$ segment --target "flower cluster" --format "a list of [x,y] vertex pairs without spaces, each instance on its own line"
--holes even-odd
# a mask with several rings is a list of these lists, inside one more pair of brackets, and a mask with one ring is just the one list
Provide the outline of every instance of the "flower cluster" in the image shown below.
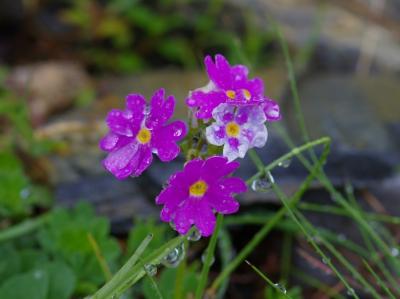
[[[202,121],[206,127],[192,125],[189,139],[186,143],[185,154],[196,149],[194,158],[190,155],[182,171],[177,172],[170,177],[166,186],[156,198],[156,203],[163,206],[160,217],[162,221],[173,223],[176,230],[181,234],[186,234],[191,226],[195,225],[203,237],[211,235],[215,227],[215,213],[230,214],[237,212],[239,204],[232,196],[246,191],[247,187],[241,178],[229,176],[240,166],[236,158],[243,158],[249,149],[255,147],[261,148],[266,144],[268,133],[265,125],[266,121],[275,121],[281,118],[279,107],[277,103],[264,95],[263,81],[259,78],[249,79],[247,66],[241,65],[230,65],[222,55],[215,55],[215,62],[209,55],[205,59],[205,66],[210,81],[206,86],[190,92],[185,104],[192,110],[194,117]],[[168,162],[176,158],[180,152],[177,142],[182,141],[187,134],[186,124],[180,120],[170,122],[175,106],[174,96],[165,97],[164,88],[154,93],[148,106],[144,97],[139,94],[131,94],[126,97],[126,110],[115,109],[109,112],[106,121],[110,132],[100,141],[100,148],[109,153],[103,162],[104,167],[120,180],[131,176],[139,176],[151,165],[155,153],[162,162]],[[216,155],[204,150],[204,144],[216,146],[222,150]],[[197,123],[190,120],[190,124]]]

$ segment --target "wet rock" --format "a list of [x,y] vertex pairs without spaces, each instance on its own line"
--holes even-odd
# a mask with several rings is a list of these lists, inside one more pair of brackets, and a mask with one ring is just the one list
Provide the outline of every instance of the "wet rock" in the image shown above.
[[62,206],[71,207],[81,200],[89,201],[95,208],[98,214],[105,216],[111,219],[112,233],[117,234],[123,234],[130,230],[133,218],[138,217],[143,217],[158,216],[158,209],[148,201],[144,196],[136,182],[132,179],[121,181],[117,180],[105,173],[103,175],[87,177],[83,176],[76,180],[68,182],[63,182],[57,185],[55,192],[57,204]]
[[[378,70],[390,70],[398,72],[400,68],[400,50],[399,37],[400,24],[399,19],[391,8],[399,4],[393,4],[394,1],[388,1],[387,8],[370,6],[366,2],[358,1],[334,1],[324,2],[313,0],[292,0],[278,1],[270,0],[245,2],[236,0],[230,0],[240,7],[252,10],[257,17],[260,28],[268,28],[268,19],[273,17],[282,29],[287,40],[294,48],[301,49],[315,43],[315,54],[313,63],[317,64],[319,69],[348,71],[358,69],[367,71],[371,68]],[[381,3],[385,1],[373,1]]]
[[[333,138],[333,146],[342,148],[374,151],[382,153],[395,153],[400,151],[395,142],[395,138],[387,127],[389,123],[396,123],[400,121],[400,93],[399,80],[395,77],[357,77],[340,74],[317,74],[301,81],[299,91],[304,118],[311,137],[316,138],[326,135]],[[294,106],[290,96],[284,101],[283,109],[290,133],[300,142],[300,136],[299,127],[295,115]]]
[[32,121],[34,125],[39,125],[44,123],[51,114],[61,111],[66,108],[71,106],[78,96],[86,89],[90,87],[90,80],[83,68],[76,64],[68,62],[45,62],[32,65],[20,66],[11,71],[8,81],[11,88],[24,99],[27,100],[30,111]]

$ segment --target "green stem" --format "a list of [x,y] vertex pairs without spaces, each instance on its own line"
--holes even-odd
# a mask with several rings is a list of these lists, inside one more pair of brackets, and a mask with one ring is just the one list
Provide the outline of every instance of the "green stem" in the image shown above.
[[0,243],[5,242],[12,239],[18,238],[24,235],[31,233],[39,228],[45,224],[49,221],[52,215],[51,213],[47,213],[40,216],[36,218],[32,219],[25,220],[25,221],[18,224],[5,229],[0,232]]
[[223,215],[218,213],[216,227],[214,232],[211,238],[208,246],[206,250],[207,253],[205,261],[202,270],[199,283],[196,290],[195,298],[197,299],[201,299],[203,296],[204,290],[206,286],[208,279],[208,274],[212,264],[214,256],[214,253],[218,237],[219,231],[222,225],[223,219]]
[[[286,207],[282,207],[270,220],[263,225],[263,226],[253,237],[239,253],[222,271],[214,281],[211,287],[211,289],[215,291],[227,278],[240,264],[278,223],[283,218],[286,213]],[[292,157],[297,155],[301,152],[306,150],[310,147],[316,146],[320,144],[324,144],[324,149],[319,162],[306,178],[299,188],[299,190],[294,194],[292,199],[289,203],[290,206],[295,206],[299,201],[301,197],[308,188],[317,172],[321,166],[326,160],[330,147],[330,138],[321,138],[321,139],[311,142],[306,145],[296,148],[287,154],[267,165],[264,169],[268,171],[277,166],[281,162]],[[261,170],[257,174],[246,181],[248,185],[255,179],[262,175]]]
[[94,294],[91,298],[94,299],[108,299],[117,297],[118,291],[123,283],[129,278],[131,274],[131,270],[137,262],[140,257],[154,236],[150,233],[141,243],[134,253],[124,265],[112,278],[109,282],[108,282]]
[[244,261],[261,277],[271,286],[284,296],[284,297],[289,299],[293,298],[289,295],[287,293],[286,289],[282,289],[278,286],[280,285],[275,284],[263,273],[255,266],[248,261],[246,260]]

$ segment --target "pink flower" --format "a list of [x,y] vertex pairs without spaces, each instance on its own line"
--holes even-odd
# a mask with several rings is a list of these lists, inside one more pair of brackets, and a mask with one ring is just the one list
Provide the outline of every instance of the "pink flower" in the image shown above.
[[184,121],[175,121],[167,124],[167,121],[172,117],[175,104],[175,100],[173,96],[168,97],[164,100],[165,93],[164,89],[160,89],[152,96],[150,107],[150,111],[147,110],[145,98],[139,94],[131,94],[126,97],[126,109],[122,110],[114,109],[109,112],[106,121],[110,131],[100,142],[100,148],[110,154],[103,160],[104,167],[112,173],[119,179],[123,179],[129,176],[139,176],[144,170],[148,168],[152,161],[152,153],[157,154],[161,161],[166,162],[170,161],[176,158],[180,151],[179,146],[175,143],[184,137],[187,130]]
[[[206,56],[204,61],[210,82],[206,87],[197,89],[191,92],[185,103],[190,107],[196,109],[196,118],[207,119],[211,118],[213,110],[221,103],[229,103],[237,106],[250,105],[256,105],[260,106],[264,105],[266,101],[272,101],[264,96],[264,84],[260,78],[248,79],[248,70],[246,66],[242,65],[237,65],[231,66],[224,56],[217,54],[215,57],[215,64],[210,56]],[[271,118],[267,116],[267,120],[276,120]],[[274,102],[278,108],[279,115],[279,106]]]
[[185,164],[183,171],[177,172],[169,178],[168,185],[156,198],[156,204],[164,204],[161,214],[161,220],[165,222],[173,222],[177,231],[181,234],[185,234],[193,224],[195,225],[203,236],[210,236],[214,231],[216,219],[214,213],[214,209],[217,213],[226,214],[231,214],[237,212],[240,204],[233,198],[233,194],[245,192],[247,188],[243,180],[236,177],[226,177],[239,167],[239,162],[228,162],[226,158],[219,156],[211,156],[207,160],[195,159],[190,161]]
[[229,162],[239,157],[243,159],[248,149],[255,147],[262,148],[266,143],[268,135],[265,125],[266,118],[263,109],[257,106],[242,106],[236,109],[233,105],[225,104],[221,104],[213,110],[212,116],[216,121],[206,128],[206,137],[208,142],[217,146],[223,146],[223,156],[227,157]]

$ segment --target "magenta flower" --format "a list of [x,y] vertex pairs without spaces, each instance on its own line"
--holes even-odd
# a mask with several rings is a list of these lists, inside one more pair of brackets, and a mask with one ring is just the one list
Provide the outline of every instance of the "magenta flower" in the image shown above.
[[227,157],[229,162],[239,157],[243,159],[248,149],[255,147],[263,147],[266,143],[268,135],[265,125],[266,118],[263,109],[257,106],[242,106],[236,109],[233,105],[225,104],[221,104],[216,108],[214,109],[212,114],[215,122],[206,128],[206,137],[208,142],[217,146],[223,146],[223,156]]
[[203,119],[207,119],[211,118],[213,110],[221,103],[230,103],[238,106],[249,105],[262,105],[267,101],[277,104],[271,100],[264,97],[264,86],[261,78],[248,79],[248,70],[246,66],[242,65],[237,65],[231,66],[224,56],[217,54],[215,57],[215,64],[210,56],[206,56],[204,61],[210,82],[206,87],[195,90],[190,93],[186,102],[189,107],[196,109],[196,117]]
[[233,198],[233,194],[245,192],[247,188],[243,180],[236,177],[225,177],[240,167],[238,162],[228,162],[226,158],[219,156],[213,156],[206,160],[196,159],[190,161],[185,164],[183,171],[177,172],[169,178],[168,185],[156,198],[156,203],[164,205],[160,215],[162,221],[167,222],[173,222],[177,231],[181,234],[186,234],[190,227],[195,224],[202,236],[210,236],[214,231],[216,219],[213,211],[223,214],[231,214],[237,212],[240,204]]
[[281,119],[280,109],[278,104],[274,101],[274,100],[266,98],[265,99],[261,106],[263,108],[267,121],[277,121]]
[[148,168],[152,161],[152,153],[157,154],[161,161],[166,162],[170,161],[176,158],[180,151],[179,146],[175,143],[184,137],[187,130],[184,121],[175,121],[167,124],[167,121],[172,117],[175,104],[175,100],[173,96],[168,97],[164,100],[165,93],[164,89],[159,89],[152,97],[149,112],[147,110],[145,98],[139,94],[131,94],[126,97],[126,110],[113,109],[109,112],[106,121],[110,131],[100,142],[100,148],[110,154],[103,160],[104,167],[112,173],[118,179],[123,179],[129,176],[139,176],[144,170]]

